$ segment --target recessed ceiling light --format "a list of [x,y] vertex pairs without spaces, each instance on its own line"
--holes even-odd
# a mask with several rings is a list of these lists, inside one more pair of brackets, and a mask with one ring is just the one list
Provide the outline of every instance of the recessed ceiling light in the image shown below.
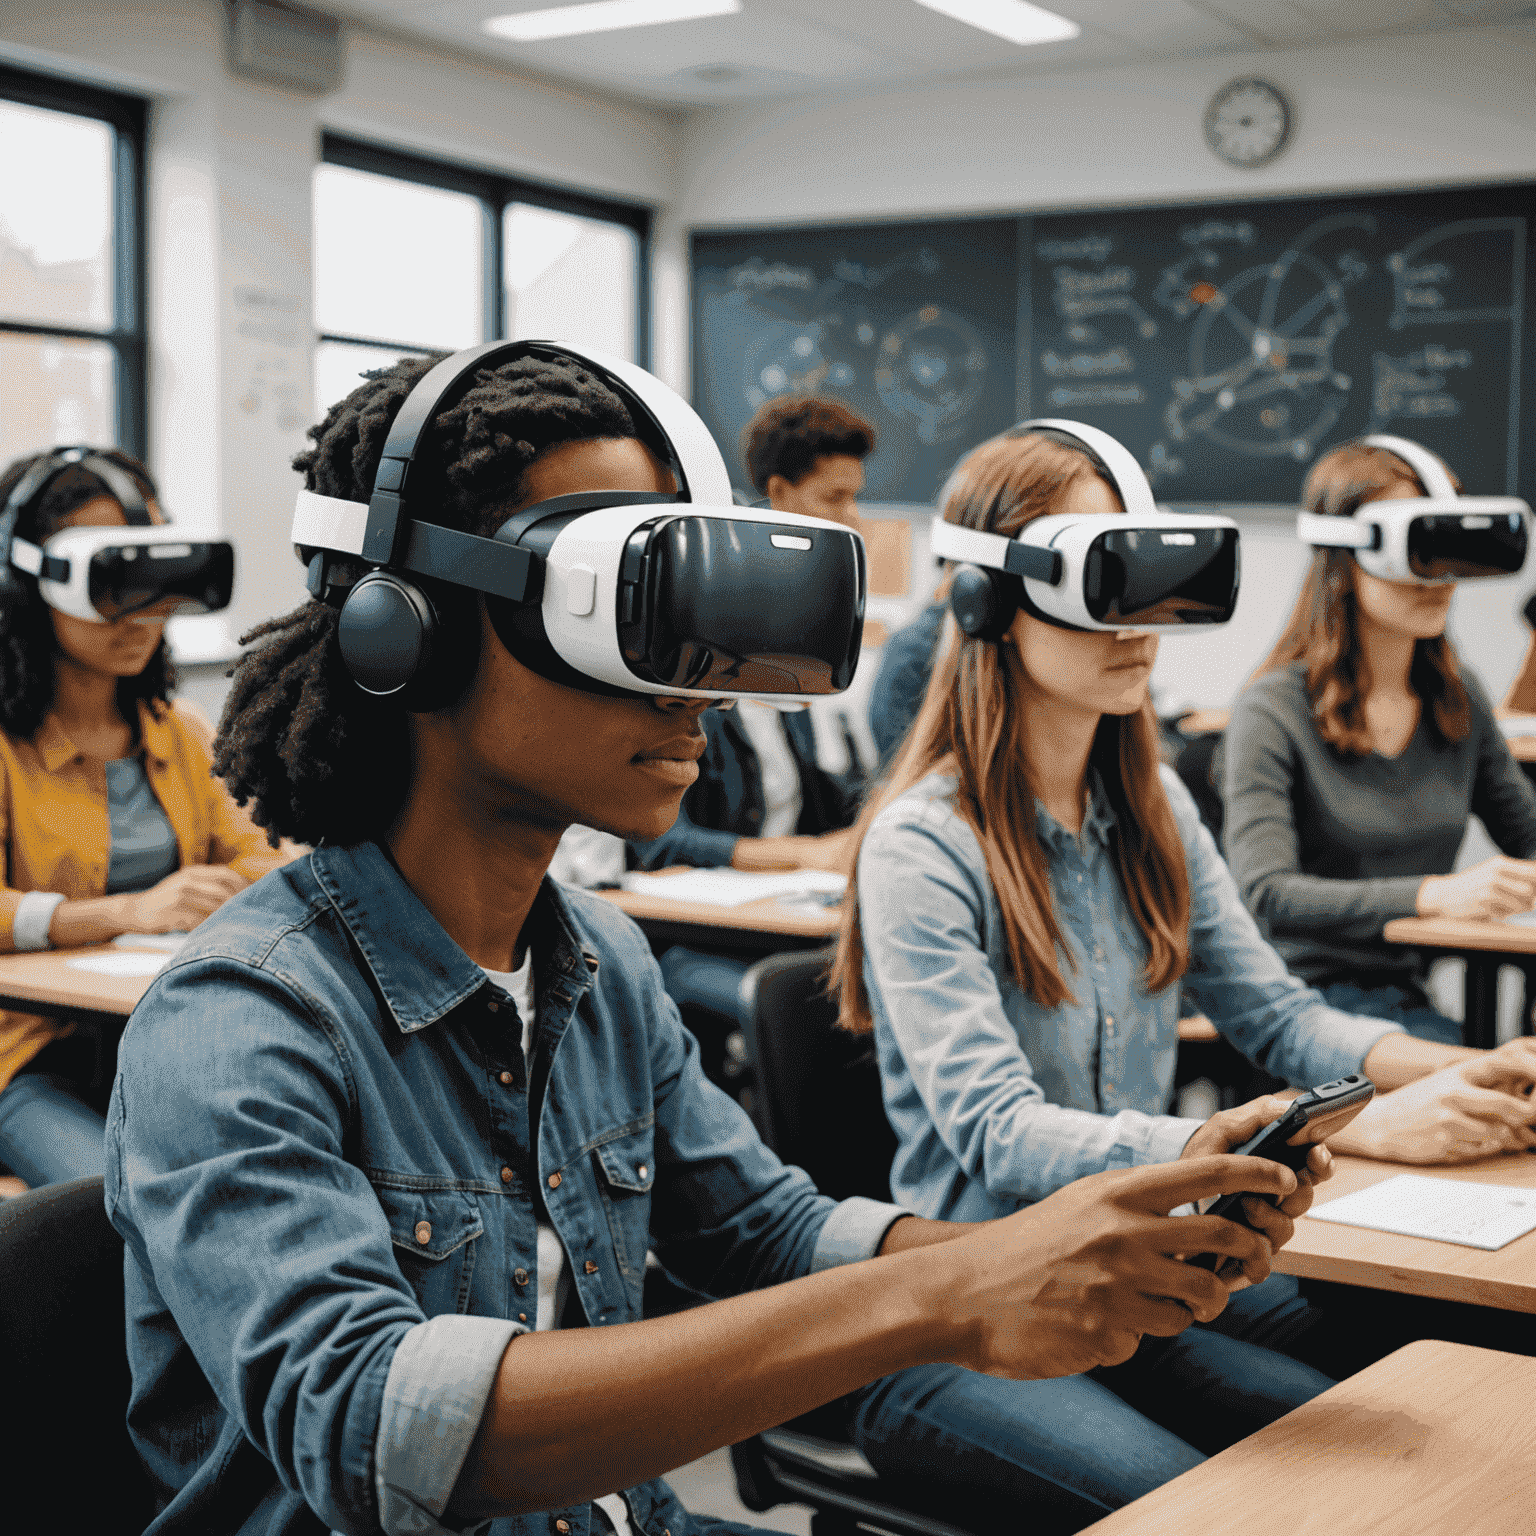
[[487,33],[517,41],[542,40],[732,14],[741,10],[741,0],[596,0],[590,3],[516,13],[488,19],[482,27]]
[[1022,0],[917,0],[925,7],[1022,46],[1074,39],[1080,35],[1081,29],[1077,23]]

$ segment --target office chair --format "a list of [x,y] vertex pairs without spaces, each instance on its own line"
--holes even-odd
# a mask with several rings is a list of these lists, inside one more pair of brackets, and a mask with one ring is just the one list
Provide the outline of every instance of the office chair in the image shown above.
[[[775,954],[752,965],[743,981],[748,1050],[755,1076],[753,1106],[760,1134],[782,1160],[805,1169],[821,1191],[839,1200],[856,1194],[889,1201],[889,1172],[897,1141],[886,1118],[872,1042],[837,1029],[835,1004],[825,991],[828,951]],[[851,1536],[860,1527],[905,1536],[989,1536],[1000,1529],[1035,1536],[1078,1529],[1050,1509],[1001,1508],[978,1496],[957,1509],[953,1492],[924,1482],[879,1475],[845,1436],[841,1403],[834,1403],[730,1448],[739,1498],[758,1513],[788,1501],[812,1505],[812,1536]]]
[[125,1350],[123,1244],[104,1212],[102,1178],[94,1177],[43,1187],[0,1203],[0,1448],[11,1472],[8,1513],[18,1515],[17,1505],[39,1512],[16,1528],[43,1529],[43,1511],[49,1529],[90,1531],[95,1536],[137,1536],[153,1517],[152,1493],[125,1426],[131,1381]]

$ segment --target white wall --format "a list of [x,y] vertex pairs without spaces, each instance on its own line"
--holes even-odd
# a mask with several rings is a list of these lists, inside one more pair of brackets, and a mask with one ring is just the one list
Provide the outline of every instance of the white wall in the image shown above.
[[228,629],[237,632],[302,598],[302,574],[286,536],[297,479],[287,465],[311,421],[310,184],[324,128],[554,183],[656,204],[674,196],[675,120],[665,112],[593,98],[490,66],[353,28],[346,35],[343,84],[327,97],[295,93],[236,79],[225,70],[219,0],[8,0],[0,13],[0,59],[133,91],[151,98],[148,189],[151,461],[176,520],[227,534],[238,543],[240,577]]
[[[683,128],[676,223],[684,227],[898,218],[1379,189],[1536,177],[1536,22],[1501,27],[1137,65],[1098,71],[884,88],[819,102],[775,102],[699,112]],[[1236,620],[1222,634],[1165,643],[1153,682],[1167,704],[1223,705],[1268,649],[1299,585],[1305,555],[1276,524],[1244,528],[1244,591]],[[1293,143],[1272,165],[1252,172],[1226,167],[1204,145],[1201,123],[1205,104],[1221,83],[1258,73],[1280,84],[1294,106]],[[1453,633],[1464,656],[1498,697],[1523,656],[1526,635],[1517,607],[1533,582],[1530,577],[1463,589],[1453,613]]]

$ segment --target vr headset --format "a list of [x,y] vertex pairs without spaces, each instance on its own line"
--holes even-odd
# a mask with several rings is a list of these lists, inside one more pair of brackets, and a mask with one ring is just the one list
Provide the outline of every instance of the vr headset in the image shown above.
[[1130,452],[1108,433],[1087,424],[1062,419],[1035,419],[1021,423],[1009,436],[1039,432],[1085,453],[1117,492],[1125,512],[1113,515],[1058,514],[1032,519],[1014,537],[968,528],[937,518],[931,528],[931,550],[936,557],[961,562],[952,579],[951,607],[962,630],[971,637],[993,640],[1002,638],[1020,608],[1040,620],[1068,630],[1164,632],[1180,626],[1224,624],[1233,616],[1240,584],[1239,530],[1230,518],[1199,514],[1173,516],[1156,508],[1148,480]]
[[1459,495],[1441,458],[1422,446],[1401,437],[1383,434],[1364,437],[1360,442],[1392,452],[1412,470],[1425,493],[1423,497],[1372,501],[1361,505],[1349,518],[1302,512],[1297,519],[1297,538],[1317,548],[1349,549],[1363,570],[1382,579],[1403,583],[1428,584],[1511,575],[1522,569],[1528,549],[1530,507],[1517,497]]
[[[847,689],[859,659],[866,588],[865,552],[859,535],[833,522],[734,506],[726,465],[702,420],[681,398],[647,372],[626,361],[548,341],[491,342],[455,354],[434,366],[415,386],[392,423],[367,504],[299,492],[292,531],[315,597],[340,605],[339,647],[351,675],[363,690],[421,712],[443,707],[467,684],[479,652],[478,607],[469,594],[483,593],[492,626],[511,654],[541,677],[590,693],[625,697],[752,698],[793,705]],[[470,388],[481,371],[524,357],[571,361],[593,372],[625,402],[641,438],[666,463],[677,483],[676,494],[606,491],[560,496],[518,511],[490,539],[457,532],[430,521],[442,484],[422,462],[429,423]],[[338,555],[371,568],[348,589],[332,569]]]
[[[173,527],[154,523],[135,479],[119,466],[86,446],[57,449],[34,466],[16,485],[0,514],[0,570],[22,572],[37,579],[41,596],[52,609],[89,622],[109,623],[136,616],[155,623],[174,615],[211,613],[229,606],[234,578],[234,548],[226,541],[192,541]],[[16,534],[17,525],[60,475],[75,466],[92,475],[122,508],[128,526],[65,528],[38,545]]]

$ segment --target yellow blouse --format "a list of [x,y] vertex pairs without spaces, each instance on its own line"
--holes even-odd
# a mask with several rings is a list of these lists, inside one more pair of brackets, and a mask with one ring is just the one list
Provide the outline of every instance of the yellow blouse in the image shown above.
[[[13,923],[22,895],[32,891],[56,892],[73,901],[105,895],[110,853],[109,806],[104,762],[81,754],[51,713],[29,741],[0,732],[0,843],[6,858],[4,885],[0,889],[0,953],[14,950]],[[166,814],[177,841],[180,866],[224,863],[252,881],[296,856],[300,849],[289,843],[276,850],[211,772],[212,731],[204,717],[192,706],[176,700],[159,720],[146,705],[140,704],[140,737],[148,782]],[[69,1033],[73,1026],[56,1020],[18,1013],[0,1013],[0,1089],[50,1041]]]

